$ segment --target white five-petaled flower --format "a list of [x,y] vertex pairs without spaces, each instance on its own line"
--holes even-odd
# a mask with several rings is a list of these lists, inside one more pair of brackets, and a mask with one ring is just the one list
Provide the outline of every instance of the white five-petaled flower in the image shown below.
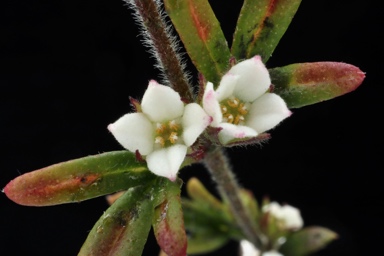
[[280,225],[283,230],[297,230],[303,227],[303,220],[301,216],[300,211],[296,208],[289,205],[285,205],[281,206],[279,203],[275,202],[271,202],[270,204],[264,205],[262,209],[263,213],[268,213],[281,222],[281,225]]
[[205,110],[213,119],[211,126],[221,128],[219,134],[219,138],[222,144],[226,144],[235,139],[252,138],[274,127],[291,114],[284,101],[281,97],[276,94],[267,92],[271,84],[271,80],[268,71],[262,62],[260,56],[256,56],[239,63],[233,66],[222,78],[218,87],[215,91],[211,82],[207,83],[203,97],[203,106]]
[[142,112],[126,114],[119,119],[114,123],[109,125],[108,129],[122,146],[132,152],[138,151],[142,156],[145,156],[149,170],[157,175],[169,178],[170,180],[174,181],[187,153],[187,149],[191,146],[210,123],[212,119],[205,112],[198,104],[194,103],[185,105],[180,98],[180,95],[170,87],[159,84],[155,81],[151,80],[141,102],[141,108]]

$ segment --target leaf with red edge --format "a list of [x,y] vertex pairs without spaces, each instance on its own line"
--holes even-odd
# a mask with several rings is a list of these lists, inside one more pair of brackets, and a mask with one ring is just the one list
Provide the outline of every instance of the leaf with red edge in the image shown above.
[[226,40],[218,22],[212,10],[208,0],[164,0],[164,6],[176,29],[192,61],[198,70],[205,76],[206,80],[218,85],[221,77],[227,70],[229,65],[230,53]]
[[234,35],[232,47],[231,51],[234,57],[238,59],[245,59],[250,58],[256,55],[260,55],[265,63],[272,54],[275,48],[286,31],[298,8],[302,0],[244,0],[244,2],[238,19],[236,29]]
[[68,161],[57,164],[24,174],[9,182],[3,190],[8,197],[15,202],[22,205],[33,206],[44,206],[75,202],[77,202],[127,189],[131,187],[144,184],[154,179],[156,176],[149,172],[145,162],[137,162],[134,154],[128,151],[115,151]]
[[169,256],[185,256],[187,248],[187,238],[184,226],[183,211],[182,211],[180,195],[180,184],[171,182],[167,180],[165,183],[163,188],[165,199],[160,205],[156,207],[154,216],[152,220],[154,232],[158,243],[162,250]]
[[151,227],[151,222],[147,220],[152,218],[154,211],[154,201],[151,199],[157,186],[156,187],[153,181],[145,185],[132,188],[128,190],[119,198],[112,205],[99,219],[90,232],[78,255],[81,256],[102,256],[106,255],[123,256],[137,256],[141,255]]
[[286,102],[289,108],[297,108],[327,100],[343,95],[356,89],[363,81],[365,77],[365,73],[361,71],[358,67],[348,64],[339,62],[315,62],[311,63],[302,63],[292,64],[287,66],[270,69],[269,71],[274,88],[274,92],[282,97]]
[[281,246],[280,250],[284,255],[289,256],[299,256],[310,255],[321,249],[325,247],[330,243],[338,238],[337,234],[331,230],[323,227],[315,226],[310,226],[293,233],[287,236],[287,241]]

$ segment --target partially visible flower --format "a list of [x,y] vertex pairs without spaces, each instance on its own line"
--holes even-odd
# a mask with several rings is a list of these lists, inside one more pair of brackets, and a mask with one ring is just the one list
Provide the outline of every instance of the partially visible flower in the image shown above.
[[240,243],[240,255],[243,256],[260,256],[260,252],[252,243],[247,240],[241,240]]
[[282,256],[284,255],[276,251],[272,250],[272,251],[265,252],[260,256]]
[[300,213],[299,209],[296,208],[289,205],[285,205],[281,206],[279,203],[275,202],[271,202],[270,204],[264,205],[262,209],[263,213],[268,213],[268,214],[276,219],[278,223],[280,228],[284,230],[297,230],[303,227],[303,220]]
[[211,119],[199,105],[195,103],[185,105],[180,98],[179,94],[171,88],[160,84],[153,80],[151,80],[141,102],[141,108],[142,112],[126,114],[119,119],[114,123],[109,125],[108,129],[122,146],[132,152],[138,151],[142,156],[145,156],[149,170],[155,174],[161,176],[166,177],[173,181],[176,179],[177,173],[186,156],[188,148],[195,142],[198,137],[210,123]]
[[219,137],[221,143],[226,144],[235,139],[252,138],[274,127],[291,114],[284,101],[281,97],[276,94],[267,92],[271,84],[271,80],[268,71],[262,62],[260,56],[256,56],[239,63],[233,66],[222,78],[218,87],[215,91],[211,82],[207,83],[203,97],[203,106],[205,110],[213,119],[211,126],[220,128]]
[[[260,252],[252,243],[247,240],[241,240],[240,243],[240,255],[243,256],[260,256]],[[261,254],[261,256],[284,256],[278,252],[274,250],[266,252],[265,252]]]

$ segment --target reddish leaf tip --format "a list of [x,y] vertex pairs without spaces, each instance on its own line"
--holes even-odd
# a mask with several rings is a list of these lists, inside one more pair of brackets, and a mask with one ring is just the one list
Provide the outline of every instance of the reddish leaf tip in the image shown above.
[[334,87],[335,90],[340,90],[341,94],[340,95],[350,92],[356,89],[363,81],[365,77],[365,73],[363,72],[357,67],[350,64],[338,62],[316,62],[314,63],[309,63],[301,66],[297,71],[297,81],[301,84],[319,84],[326,83],[332,81],[336,83],[337,87]]

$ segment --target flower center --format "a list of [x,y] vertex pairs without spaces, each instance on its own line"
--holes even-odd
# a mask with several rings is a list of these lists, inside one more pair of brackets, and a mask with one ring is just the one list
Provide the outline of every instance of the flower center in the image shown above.
[[242,101],[235,97],[230,97],[220,103],[221,110],[223,117],[223,121],[229,123],[237,125],[242,124],[244,123],[246,115],[247,115],[248,111],[248,107],[249,103],[242,102]]
[[173,120],[161,123],[156,123],[156,128],[155,133],[156,131],[155,140],[155,145],[159,145],[161,147],[167,147],[177,143],[181,134],[182,131],[181,126],[177,120]]

